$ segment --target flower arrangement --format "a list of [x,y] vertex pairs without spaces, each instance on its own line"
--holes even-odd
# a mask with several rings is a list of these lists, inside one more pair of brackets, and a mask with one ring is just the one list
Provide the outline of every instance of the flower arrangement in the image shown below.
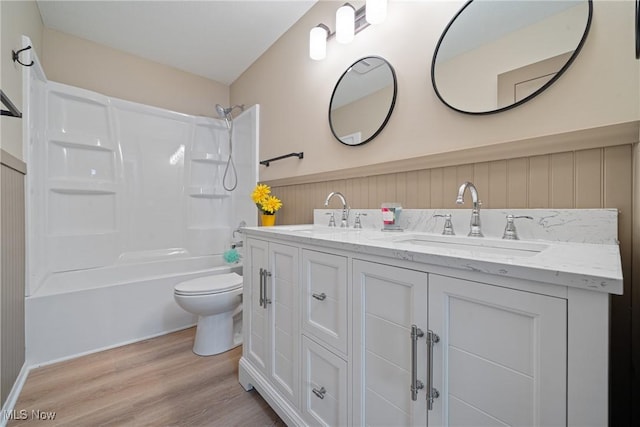
[[253,201],[261,212],[262,214],[267,215],[274,215],[282,206],[281,200],[271,194],[271,189],[268,185],[262,184],[257,184],[251,195]]

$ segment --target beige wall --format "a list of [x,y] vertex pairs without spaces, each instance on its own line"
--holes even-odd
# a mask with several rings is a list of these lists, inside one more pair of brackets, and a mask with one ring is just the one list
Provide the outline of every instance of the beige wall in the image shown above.
[[[1,20],[0,33],[0,87],[22,113],[22,66],[12,61],[11,50],[16,51],[27,46],[22,46],[21,35],[30,36],[35,51],[40,56],[42,52],[42,42],[43,24],[35,1],[0,1]],[[19,159],[23,159],[22,146],[22,120],[17,118],[2,116],[1,120],[0,141],[0,148]]]
[[189,114],[216,117],[215,104],[229,105],[229,87],[221,83],[148,60],[55,30],[45,28],[43,38],[44,42],[43,67],[48,79],[97,92],[106,95]]
[[[513,110],[490,116],[468,116],[448,109],[435,97],[430,80],[430,64],[434,48],[443,29],[465,1],[448,1],[390,2],[387,20],[383,24],[366,28],[348,46],[329,40],[327,59],[317,62],[308,58],[308,31],[322,21],[334,28],[335,11],[340,3],[321,1],[304,16],[238,79],[231,86],[231,103],[261,104],[261,159],[304,150],[304,160],[285,160],[260,169],[262,181],[348,168],[419,156],[637,120],[640,118],[638,98],[638,62],[634,57],[633,20],[634,2],[595,0],[591,31],[582,52],[563,77],[541,96]],[[376,139],[360,147],[348,147],[333,139],[327,121],[327,110],[333,87],[344,70],[357,59],[369,55],[378,55],[387,59],[395,68],[398,79],[398,99],[395,110],[386,128]]]

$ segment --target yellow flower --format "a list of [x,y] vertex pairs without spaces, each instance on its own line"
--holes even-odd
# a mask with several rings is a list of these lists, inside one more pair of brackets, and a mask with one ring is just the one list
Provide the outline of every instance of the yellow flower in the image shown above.
[[271,191],[270,187],[268,185],[262,184],[257,184],[254,190],[251,195],[253,202],[257,204],[261,202],[263,200],[270,195]]
[[260,202],[261,208],[265,213],[273,214],[282,207],[282,203],[277,197],[273,196],[268,196]]

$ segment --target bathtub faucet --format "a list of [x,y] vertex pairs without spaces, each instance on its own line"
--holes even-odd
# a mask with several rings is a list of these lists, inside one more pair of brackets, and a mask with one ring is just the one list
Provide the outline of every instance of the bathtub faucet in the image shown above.
[[247,224],[246,223],[243,219],[239,224],[237,228],[233,230],[232,237],[232,239],[235,238],[236,233],[242,233]]
[[[244,220],[239,223],[239,224],[237,228],[233,230],[232,235],[232,240],[236,239],[235,238],[236,233],[243,233],[243,230],[246,226],[247,225],[245,221]],[[231,248],[234,249],[238,247],[243,247],[243,242],[244,241],[241,240],[237,241],[232,241],[231,244]]]

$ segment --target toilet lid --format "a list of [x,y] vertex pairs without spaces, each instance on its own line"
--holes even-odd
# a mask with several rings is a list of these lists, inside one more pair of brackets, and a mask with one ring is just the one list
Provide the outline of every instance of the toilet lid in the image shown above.
[[198,295],[218,293],[236,289],[242,286],[242,277],[236,273],[227,273],[223,274],[206,276],[182,282],[176,285],[174,289],[176,293],[184,295]]

